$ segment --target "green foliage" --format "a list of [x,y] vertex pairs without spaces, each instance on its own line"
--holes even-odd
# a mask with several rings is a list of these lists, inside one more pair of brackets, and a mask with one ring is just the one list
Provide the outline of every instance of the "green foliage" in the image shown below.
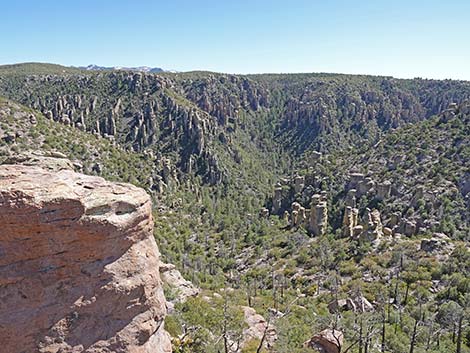
[[[425,80],[399,80],[383,77],[319,74],[237,76],[202,72],[176,74],[142,75],[140,82],[127,72],[93,73],[51,65],[29,64],[0,67],[0,94],[44,112],[54,110],[61,100],[81,99],[83,105],[73,114],[84,112],[87,133],[44,117],[41,113],[1,99],[0,135],[19,132],[13,141],[0,139],[0,161],[27,150],[59,151],[83,165],[83,172],[143,186],[154,198],[155,236],[164,261],[174,263],[186,278],[203,289],[203,294],[177,306],[166,322],[166,328],[174,338],[174,352],[222,352],[224,335],[237,342],[245,325],[240,305],[250,305],[277,326],[278,338],[274,348],[275,352],[304,352],[303,344],[316,332],[335,326],[345,333],[346,346],[356,343],[360,321],[371,335],[369,348],[378,350],[382,326],[386,329],[386,352],[409,352],[414,327],[416,322],[416,352],[455,352],[456,319],[465,311],[466,293],[470,292],[469,216],[468,201],[462,191],[462,182],[468,174],[470,123],[468,115],[458,114],[447,122],[436,116],[451,100],[462,101],[470,92],[469,83]],[[384,225],[388,226],[392,213],[424,225],[419,234],[409,237],[384,239],[378,246],[365,239],[343,239],[342,224],[349,173],[352,169],[371,174],[376,182],[393,181],[392,193],[382,201],[369,192],[357,200],[361,218],[366,207],[379,209]],[[299,193],[287,182],[282,182],[283,197],[280,214],[296,201],[309,208],[311,193],[326,191],[329,221],[328,234],[312,238],[304,227],[290,227],[277,215],[260,217],[261,208],[271,209],[273,187],[282,177],[291,178],[297,174],[305,176],[306,188]],[[347,311],[329,313],[328,306],[333,300],[353,297],[359,294],[368,299],[375,309],[366,313]],[[418,252],[420,241],[439,231],[451,236],[452,255]],[[96,126],[107,127],[110,113],[119,98],[123,110],[116,114],[116,134],[112,139],[90,134]],[[203,151],[195,151],[195,118],[187,112],[196,113],[203,122]],[[147,138],[134,136],[134,129],[146,114]],[[176,299],[178,293],[165,286],[167,300]],[[243,351],[255,351],[259,342],[252,339]],[[468,352],[469,329],[464,327],[464,352]],[[163,170],[162,159],[170,160],[171,176]],[[28,123],[30,112],[35,114],[37,124]],[[98,103],[93,111],[88,107],[95,96]],[[146,113],[150,101],[153,105],[153,116]],[[359,352],[357,344],[348,352]],[[159,180],[166,184],[160,189]]]

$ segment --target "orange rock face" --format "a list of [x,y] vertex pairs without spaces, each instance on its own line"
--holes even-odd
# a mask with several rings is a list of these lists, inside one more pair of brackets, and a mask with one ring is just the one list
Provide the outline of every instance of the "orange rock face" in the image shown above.
[[128,184],[106,182],[103,178],[82,175],[69,170],[54,172],[31,166],[3,165],[0,170],[0,350],[7,353],[39,352],[57,353],[78,352],[116,352],[155,353],[172,352],[169,337],[163,328],[163,320],[166,313],[165,303],[158,268],[158,250],[154,240],[150,198],[143,190]]

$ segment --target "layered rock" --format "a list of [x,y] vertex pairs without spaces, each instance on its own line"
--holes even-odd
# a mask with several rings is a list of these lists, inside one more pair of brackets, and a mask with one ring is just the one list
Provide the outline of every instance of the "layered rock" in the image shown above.
[[317,236],[325,234],[328,223],[328,212],[326,198],[316,194],[312,196],[309,223],[309,229],[311,233],[315,236]]
[[349,176],[349,182],[347,188],[350,190],[355,189],[354,196],[360,197],[369,193],[374,189],[375,185],[375,181],[370,177],[366,177],[363,173],[352,172]]
[[53,171],[66,170],[73,170],[75,166],[71,161],[66,158],[66,156],[59,152],[51,152],[34,151],[30,152],[27,152],[15,155],[7,158],[4,163],[7,164],[18,164],[30,166],[36,166],[40,165],[44,169]]
[[381,216],[379,211],[375,209],[374,210],[366,209],[365,222],[365,228],[367,231],[365,235],[369,241],[374,241],[381,238],[383,235],[383,226],[381,220]]
[[358,224],[358,209],[350,206],[347,206],[344,213],[342,226],[343,232],[343,236],[346,237],[353,237],[355,234],[355,228]]
[[0,340],[3,352],[30,352],[52,353],[61,352],[115,352],[156,353],[171,352],[171,344],[163,324],[166,308],[158,268],[158,250],[154,240],[150,198],[143,190],[128,184],[110,183],[99,177],[86,176],[69,170],[53,172],[35,166],[3,165],[0,169],[0,277]]

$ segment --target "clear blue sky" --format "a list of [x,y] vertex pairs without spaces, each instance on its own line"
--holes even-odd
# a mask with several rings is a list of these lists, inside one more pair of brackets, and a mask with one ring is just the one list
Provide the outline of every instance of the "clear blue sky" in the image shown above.
[[74,65],[96,64],[106,66],[155,66],[182,71],[193,70],[206,70],[235,73],[292,72],[335,72],[392,75],[398,77],[416,77],[470,79],[470,0],[216,0],[133,0],[3,0],[0,7],[0,64],[35,61]]

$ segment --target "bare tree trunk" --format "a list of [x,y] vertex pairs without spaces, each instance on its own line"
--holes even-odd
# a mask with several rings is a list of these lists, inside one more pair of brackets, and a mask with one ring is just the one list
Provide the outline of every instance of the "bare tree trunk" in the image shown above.
[[363,319],[361,316],[360,322],[359,339],[359,347],[358,353],[363,353]]
[[404,301],[403,305],[406,306],[407,304],[409,292],[410,283],[408,282],[406,282],[406,287]]
[[458,325],[457,342],[456,353],[461,353],[462,339],[462,331],[463,321],[464,315],[462,314],[459,319]]
[[274,271],[273,269],[271,274],[272,280],[272,292],[274,308],[276,310],[278,310],[277,291],[277,290]]
[[269,329],[270,321],[270,316],[268,316],[268,319],[266,323],[266,326],[263,333],[262,339],[261,339],[256,351],[256,353],[260,353],[262,350],[264,342],[266,338],[268,329]]
[[224,312],[223,331],[224,351],[225,353],[229,353],[228,343],[227,330],[227,323],[228,315],[227,310],[228,304],[227,293],[227,289],[225,286],[224,295]]
[[391,292],[388,299],[387,308],[387,320],[390,324],[391,318]]
[[401,255],[400,258],[400,264],[397,273],[396,277],[396,281],[394,295],[394,303],[397,304],[398,304],[397,297],[398,299],[398,292],[400,280],[400,274],[403,267],[403,255]]
[[418,324],[418,320],[415,320],[413,331],[410,343],[410,353],[414,353],[414,349],[416,338],[417,328]]
[[456,326],[455,322],[453,322],[452,333],[452,343],[456,344],[455,343],[456,335]]
[[399,325],[400,329],[403,329],[402,314],[403,316],[403,309],[400,305],[399,307]]
[[383,309],[382,318],[382,331],[381,338],[382,336],[381,343],[381,351],[382,353],[385,352],[385,346],[386,334],[385,317],[386,319],[385,312],[385,308]]
[[254,295],[256,298],[257,294],[257,290],[258,282],[257,284],[257,279],[255,276],[254,281]]

